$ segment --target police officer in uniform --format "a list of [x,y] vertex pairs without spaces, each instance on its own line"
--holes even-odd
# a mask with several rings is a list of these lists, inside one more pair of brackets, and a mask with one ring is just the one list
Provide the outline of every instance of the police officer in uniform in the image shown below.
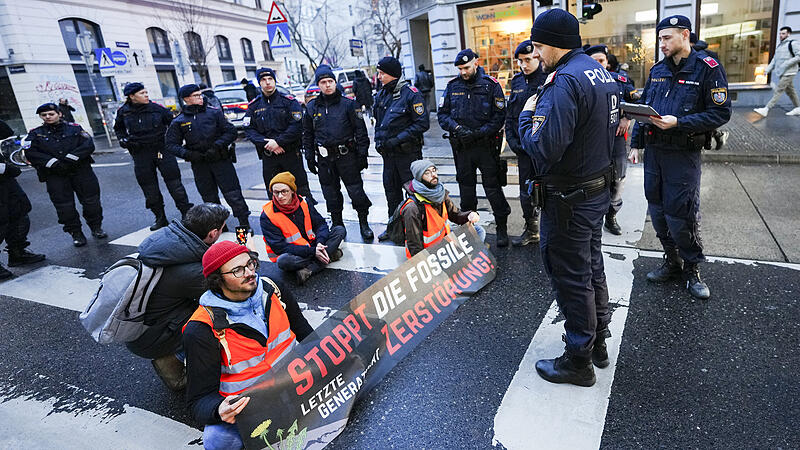
[[484,189],[495,217],[498,247],[506,247],[509,242],[507,231],[507,218],[510,213],[510,207],[501,188],[505,183],[505,162],[500,161],[499,156],[502,139],[501,132],[506,116],[504,91],[496,79],[478,72],[478,55],[469,48],[459,52],[454,62],[460,74],[448,83],[438,109],[438,120],[441,128],[449,133],[454,156],[461,199],[461,210],[477,211],[476,183],[477,179],[476,170],[480,170]]
[[517,157],[519,173],[520,201],[525,222],[525,227],[522,234],[511,241],[514,246],[523,246],[539,241],[539,221],[540,209],[532,203],[525,180],[532,179],[532,161],[522,147],[519,134],[519,116],[526,101],[535,94],[546,78],[544,71],[538,59],[533,56],[533,46],[530,40],[525,40],[516,47],[514,58],[519,62],[520,70],[511,80],[511,91],[508,102],[505,124],[506,141]]
[[362,111],[354,101],[344,96],[337,87],[336,79],[330,67],[322,64],[315,72],[315,83],[319,86],[321,95],[308,103],[303,125],[303,144],[309,169],[313,173],[318,174],[328,210],[331,216],[332,224],[344,226],[342,215],[344,201],[340,183],[343,182],[353,205],[358,214],[362,238],[366,241],[372,241],[375,236],[368,223],[368,213],[371,203],[364,190],[361,170],[367,168],[369,138]]
[[[604,228],[614,235],[621,235],[622,231],[615,217],[622,206],[622,196],[627,166],[627,132],[631,121],[623,115],[620,119],[620,124],[616,132],[614,143],[613,162],[614,171],[610,188],[611,198],[609,209],[605,217]],[[636,90],[626,76],[610,70],[607,45],[602,44],[591,46],[586,46],[585,53],[593,58],[603,67],[607,69],[616,82],[619,90],[619,98],[632,104],[635,100],[632,96]]]
[[45,182],[49,196],[56,209],[59,223],[63,225],[64,231],[72,236],[74,246],[79,247],[87,244],[75,203],[76,195],[83,208],[83,215],[95,239],[105,239],[107,235],[102,228],[102,208],[100,198],[100,186],[91,166],[93,160],[91,156],[95,148],[92,138],[80,125],[63,121],[57,106],[53,103],[47,103],[38,107],[36,112],[43,121],[43,125],[30,131],[27,138],[31,146],[24,153],[35,169],[40,181]]
[[[379,61],[377,67],[377,75],[382,87],[376,94],[373,109],[373,116],[375,120],[375,139],[376,149],[383,158],[383,183],[387,200],[388,214],[390,218],[403,198],[402,186],[413,178],[410,168],[411,162],[422,158],[423,133],[430,128],[428,111],[421,93],[406,80],[399,80],[403,73],[401,63],[395,58],[386,56]],[[389,239],[389,235],[385,232],[378,237],[381,241]]]
[[145,206],[155,214],[155,221],[149,230],[154,231],[169,224],[165,212],[164,200],[158,184],[157,170],[161,172],[162,177],[177,207],[183,216],[192,206],[181,180],[180,170],[175,156],[164,151],[164,137],[167,128],[172,121],[173,115],[168,109],[149,100],[148,92],[142,83],[135,82],[125,85],[123,92],[128,99],[118,111],[114,126],[114,130],[119,140],[121,147],[126,148],[133,158],[136,179],[145,197]]
[[181,86],[179,93],[185,104],[181,113],[170,123],[165,136],[165,150],[190,162],[197,189],[205,203],[220,203],[219,194],[220,190],[239,222],[239,227],[249,229],[249,209],[244,199],[237,174],[232,161],[234,155],[230,148],[236,137],[236,129],[224,116],[222,110],[206,105],[200,87],[194,84]]
[[660,50],[666,57],[653,66],[642,96],[643,102],[653,107],[661,117],[653,119],[653,124],[636,124],[632,136],[631,160],[638,161],[639,149],[645,148],[644,160],[645,194],[652,223],[665,252],[663,264],[657,269],[647,274],[648,281],[663,282],[682,277],[689,292],[695,298],[706,299],[710,297],[710,290],[700,277],[698,264],[705,260],[700,234],[700,211],[701,147],[709,148],[712,131],[729,121],[731,112],[726,75],[719,62],[711,56],[704,56],[692,49],[689,39],[692,24],[687,17],[677,15],[665,18],[657,26]]
[[555,292],[558,305],[565,317],[565,352],[559,358],[538,360],[536,368],[541,377],[550,382],[590,386],[596,382],[592,363],[603,368],[609,364],[605,340],[609,336],[608,327],[611,318],[601,245],[603,217],[608,210],[614,136],[619,125],[619,91],[615,81],[608,72],[582,50],[577,18],[562,9],[552,9],[537,17],[530,34],[535,52],[549,74],[539,94],[529,99],[520,116],[520,134],[523,147],[533,160],[534,183],[533,198],[542,203],[540,248],[544,266]]
[[[304,197],[312,204],[316,203],[311,195],[306,172],[301,158],[302,134],[302,107],[292,95],[284,95],[277,91],[275,72],[269,68],[260,68],[256,73],[261,89],[260,95],[249,104],[244,120],[246,137],[255,144],[258,156],[262,161],[263,178],[267,186],[274,176],[286,170],[295,176],[298,194]],[[272,197],[268,189],[268,196]]]

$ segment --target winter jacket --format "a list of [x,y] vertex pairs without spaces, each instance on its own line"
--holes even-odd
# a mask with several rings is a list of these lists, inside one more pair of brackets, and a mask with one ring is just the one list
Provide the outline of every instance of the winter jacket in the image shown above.
[[173,120],[173,116],[170,110],[153,102],[145,104],[138,104],[127,102],[119,108],[113,127],[122,147],[127,149],[132,153],[139,151],[149,151],[156,152],[164,149],[164,138],[167,128]]
[[[418,200],[409,203],[403,210],[403,221],[405,228],[407,250],[412,257],[424,249],[423,236],[423,231],[426,221],[422,213],[425,208],[420,208]],[[446,193],[443,202],[447,210],[448,219],[455,224],[462,225],[468,222],[468,218],[471,211],[462,212],[451,200],[447,191]],[[416,198],[411,180],[404,185],[404,188],[410,198]],[[440,212],[442,208],[442,203],[431,203],[431,207]]]
[[[795,41],[790,38],[787,38],[779,43],[776,49],[774,57],[766,69],[767,74],[774,72],[775,78],[791,75],[796,75],[798,71],[798,63],[800,63],[800,42]],[[793,56],[789,48],[790,45],[795,56]]]

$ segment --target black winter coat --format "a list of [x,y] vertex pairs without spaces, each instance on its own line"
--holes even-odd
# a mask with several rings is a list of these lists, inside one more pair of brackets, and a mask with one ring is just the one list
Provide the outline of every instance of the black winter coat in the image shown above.
[[114,130],[122,147],[127,149],[132,153],[145,150],[158,151],[164,149],[164,138],[167,128],[173,120],[173,115],[167,108],[152,102],[145,104],[135,104],[127,102],[118,110],[114,125]]

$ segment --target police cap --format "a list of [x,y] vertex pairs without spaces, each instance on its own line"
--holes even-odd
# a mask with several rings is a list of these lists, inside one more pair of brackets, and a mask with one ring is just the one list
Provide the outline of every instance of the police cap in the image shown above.
[[514,55],[514,59],[518,59],[520,54],[529,54],[533,53],[533,46],[530,40],[525,40],[517,46]]
[[256,71],[256,77],[259,82],[263,77],[268,76],[272,77],[274,79],[272,80],[277,80],[274,69],[268,68],[261,68]]
[[454,62],[454,65],[457,66],[465,64],[474,59],[478,57],[478,54],[474,52],[470,47],[459,52]]
[[126,96],[133,95],[142,90],[146,88],[144,86],[142,83],[138,82],[134,82],[130,83],[127,83],[124,88],[122,93]]
[[675,28],[691,30],[691,21],[687,17],[680,15],[675,15],[664,18],[660,21],[657,26],[656,31],[657,35],[662,29]]
[[37,108],[36,113],[37,115],[48,111],[54,111],[59,112],[59,110],[56,104],[51,102],[47,103],[45,103],[41,105]]
[[326,78],[330,78],[335,81],[336,79],[332,70],[330,66],[324,64],[319,66],[315,72],[315,79],[314,83],[318,85],[321,80]]
[[395,57],[387,56],[378,61],[377,69],[395,78],[401,78],[403,71],[402,66],[399,61]]
[[188,84],[183,86],[179,89],[178,96],[181,98],[186,98],[190,96],[194,93],[199,91],[202,89],[196,84]]
[[590,46],[587,48],[585,48],[585,53],[590,56],[596,53],[602,53],[608,56],[608,50],[607,46],[603,44],[599,44],[599,45]]

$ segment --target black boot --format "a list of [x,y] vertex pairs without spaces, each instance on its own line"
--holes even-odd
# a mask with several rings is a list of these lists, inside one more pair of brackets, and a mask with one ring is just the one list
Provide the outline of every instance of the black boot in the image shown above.
[[616,219],[616,212],[608,212],[605,217],[604,227],[612,234],[617,235],[622,235],[621,227],[619,225]]
[[594,385],[596,381],[594,370],[590,358],[586,356],[582,358],[572,354],[565,350],[563,355],[554,359],[545,359],[537,361],[536,365],[536,369],[539,375],[544,379],[553,383],[567,383],[587,387]]
[[153,224],[148,228],[152,231],[155,231],[161,228],[165,227],[169,224],[163,207],[161,208],[155,208],[152,210],[155,216],[155,220]]
[[507,216],[501,218],[496,216],[496,242],[498,247],[507,247],[509,244],[509,237],[507,231]]
[[104,239],[108,237],[107,233],[99,226],[98,226],[94,228],[93,228],[91,232],[92,236],[97,239]]
[[593,364],[599,368],[604,368],[609,365],[609,361],[606,342],[605,342],[607,338],[612,337],[608,327],[596,332],[596,337],[591,359],[592,359]]
[[525,246],[529,244],[539,242],[540,237],[539,234],[539,224],[538,217],[526,219],[526,225],[524,230],[522,234],[518,237],[512,239],[512,245],[517,247],[521,246]]
[[9,279],[14,277],[13,273],[9,271],[4,267],[0,264],[0,280],[4,280]]
[[678,253],[677,249],[665,249],[664,260],[661,266],[657,269],[648,273],[647,275],[647,279],[652,282],[663,282],[680,277],[682,272],[683,263]]
[[79,230],[71,232],[70,233],[71,237],[72,235],[73,241],[73,245],[76,247],[81,247],[87,244],[87,240],[84,234]]
[[13,267],[30,264],[36,263],[41,261],[45,259],[45,255],[41,254],[36,254],[31,252],[24,248],[20,249],[8,249],[9,256],[8,261],[8,266]]
[[686,282],[686,288],[693,297],[704,300],[710,298],[710,291],[706,283],[702,281],[697,264],[691,263],[686,263],[683,270],[683,276]]
[[382,242],[390,239],[390,237],[388,233],[388,230],[386,230],[378,236],[378,240]]
[[341,210],[337,212],[331,212],[331,222],[332,226],[344,226],[342,214]]
[[369,225],[368,220],[368,216],[367,212],[359,212],[358,215],[359,221],[360,231],[362,238],[365,242],[372,242],[374,238],[374,234]]
[[185,364],[173,354],[170,354],[153,360],[151,362],[157,374],[164,384],[170,389],[174,391],[179,391],[185,389],[187,378]]

